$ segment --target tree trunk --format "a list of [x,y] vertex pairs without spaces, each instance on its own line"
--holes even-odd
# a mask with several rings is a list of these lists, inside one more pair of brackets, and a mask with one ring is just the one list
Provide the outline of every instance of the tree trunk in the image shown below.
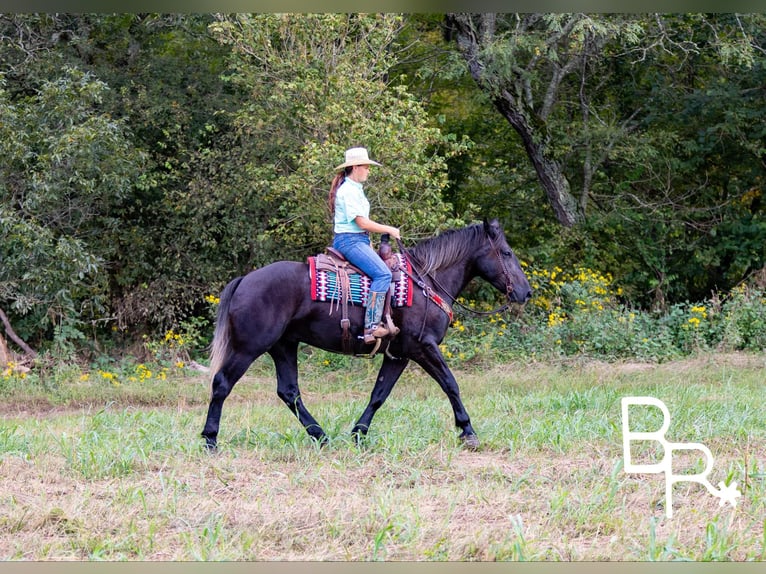
[[9,362],[10,356],[7,344],[1,332],[0,334],[0,371],[4,370],[7,366]]
[[527,154],[537,174],[540,183],[544,190],[558,222],[567,227],[571,227],[581,220],[577,202],[570,189],[570,185],[557,161],[547,156],[547,146],[544,142],[547,138],[541,138],[527,122],[525,115],[515,108],[508,92],[504,92],[493,101],[496,107],[520,136]]
[[[4,326],[8,337],[13,341],[31,358],[37,357],[37,353],[18,336],[13,329],[6,315],[2,309],[0,309],[0,321]],[[0,333],[0,341],[2,341],[1,346],[5,341]],[[5,347],[7,351],[7,345]]]
[[[562,225],[570,227],[583,220],[576,199],[572,194],[569,183],[557,161],[550,156],[547,143],[549,140],[544,121],[518,99],[514,98],[507,86],[494,86],[490,78],[486,78],[484,72],[486,66],[481,57],[480,51],[483,44],[488,44],[495,39],[495,17],[490,14],[485,15],[449,14],[446,22],[456,33],[456,42],[468,66],[470,72],[479,87],[491,95],[494,105],[521,137],[525,150],[536,171],[540,183],[543,188],[557,220]],[[538,120],[540,125],[532,125],[530,118]]]

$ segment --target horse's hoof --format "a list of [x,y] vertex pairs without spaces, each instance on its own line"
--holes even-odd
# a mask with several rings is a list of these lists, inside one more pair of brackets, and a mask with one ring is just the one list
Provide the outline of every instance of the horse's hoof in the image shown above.
[[321,449],[329,445],[329,439],[325,433],[320,435],[311,435],[311,437],[317,446]]
[[205,451],[211,454],[214,454],[218,452],[217,443],[216,439],[211,439],[205,436],[205,442],[204,447]]
[[358,447],[364,446],[367,442],[367,433],[361,429],[353,429],[351,434],[355,444]]
[[478,450],[480,446],[480,442],[476,434],[462,434],[460,437],[465,447],[470,450]]

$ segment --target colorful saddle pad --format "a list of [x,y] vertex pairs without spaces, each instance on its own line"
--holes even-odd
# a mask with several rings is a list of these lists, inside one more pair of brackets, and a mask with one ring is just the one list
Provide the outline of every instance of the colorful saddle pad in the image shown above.
[[[308,260],[311,285],[311,297],[313,301],[340,301],[341,287],[338,281],[336,272],[317,268],[316,256],[310,256]],[[408,260],[399,253],[394,253],[394,257],[398,258],[399,269],[406,270],[405,272],[394,273],[393,284],[394,288],[391,303],[393,307],[408,307],[412,305],[413,293],[411,274],[411,267]],[[358,273],[349,273],[349,279],[351,294],[351,301],[355,304],[366,305],[371,283],[369,276]]]

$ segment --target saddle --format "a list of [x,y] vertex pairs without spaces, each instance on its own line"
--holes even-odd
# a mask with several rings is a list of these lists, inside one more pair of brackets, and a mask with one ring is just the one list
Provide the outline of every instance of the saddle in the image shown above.
[[[325,253],[316,254],[316,269],[319,271],[325,271],[336,272],[340,269],[344,270],[350,275],[354,274],[365,275],[362,271],[347,260],[339,251],[332,247],[328,246]],[[392,283],[401,279],[401,270],[399,266],[399,261],[391,254],[388,258],[383,260],[392,272]]]
[[[316,271],[323,271],[335,273],[337,278],[336,288],[338,292],[336,294],[337,305],[341,308],[341,320],[343,353],[352,354],[352,345],[350,331],[350,321],[348,317],[348,304],[352,302],[351,291],[351,275],[366,276],[361,270],[352,264],[337,250],[328,245],[325,253],[316,254],[314,263]],[[402,271],[399,267],[399,258],[394,257],[389,244],[384,241],[379,248],[378,254],[392,272],[392,283],[387,292],[384,305],[383,319],[386,323],[390,332],[398,332],[391,317],[391,301],[393,284],[400,281],[402,277]],[[373,350],[369,356],[374,356],[381,344],[381,339],[377,339]],[[331,303],[330,314],[334,311]]]

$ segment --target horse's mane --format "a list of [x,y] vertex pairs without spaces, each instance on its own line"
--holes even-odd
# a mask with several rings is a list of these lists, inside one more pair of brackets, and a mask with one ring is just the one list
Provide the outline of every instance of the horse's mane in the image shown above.
[[481,223],[464,228],[448,230],[436,236],[423,240],[410,249],[409,253],[417,262],[423,273],[429,273],[434,272],[473,255],[477,248],[478,243],[485,232]]

